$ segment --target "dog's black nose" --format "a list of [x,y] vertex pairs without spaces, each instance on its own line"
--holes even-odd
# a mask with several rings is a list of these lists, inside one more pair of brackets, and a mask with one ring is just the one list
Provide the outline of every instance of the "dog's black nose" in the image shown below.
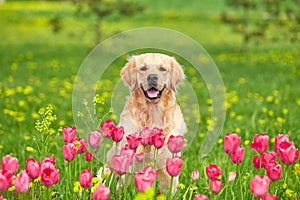
[[158,75],[156,74],[151,74],[147,76],[147,81],[150,83],[156,83],[158,80]]

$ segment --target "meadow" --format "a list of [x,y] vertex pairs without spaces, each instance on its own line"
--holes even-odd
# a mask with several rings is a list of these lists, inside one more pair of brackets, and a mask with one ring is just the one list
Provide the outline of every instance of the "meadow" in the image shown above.
[[[103,39],[125,30],[141,27],[155,26],[173,29],[188,35],[203,46],[216,64],[222,76],[226,90],[226,118],[222,134],[211,152],[204,158],[199,159],[199,152],[204,137],[211,124],[211,101],[206,84],[190,65],[178,56],[179,62],[183,63],[187,81],[191,83],[198,98],[201,112],[197,133],[191,145],[182,155],[183,163],[180,175],[180,183],[177,194],[174,199],[190,199],[196,194],[204,194],[213,199],[254,199],[250,189],[250,181],[256,174],[265,174],[264,168],[259,170],[253,167],[252,159],[254,155],[261,155],[249,147],[256,133],[267,133],[269,137],[268,151],[273,151],[276,134],[287,134],[299,149],[300,141],[299,115],[300,105],[300,87],[299,83],[300,73],[300,44],[284,41],[259,41],[251,43],[247,52],[239,52],[243,37],[232,32],[229,26],[220,21],[220,12],[230,9],[220,0],[200,2],[195,0],[188,4],[181,1],[170,1],[146,0],[144,12],[131,17],[113,15],[103,20]],[[42,2],[6,2],[0,6],[0,70],[0,157],[10,154],[18,159],[20,171],[26,168],[26,160],[30,157],[42,162],[46,155],[55,155],[57,167],[60,171],[60,181],[51,188],[53,199],[87,199],[88,189],[80,195],[80,190],[72,190],[81,170],[90,167],[94,176],[101,164],[96,159],[91,163],[85,162],[82,154],[70,163],[64,160],[62,149],[64,143],[62,132],[64,126],[74,126],[72,107],[73,84],[81,64],[92,49],[96,46],[93,29],[95,22],[95,18],[76,18],[73,13],[75,8],[68,2]],[[98,84],[96,105],[98,121],[112,119],[117,124],[118,117],[110,113],[111,95],[115,84],[120,80],[119,72],[126,61],[126,56],[133,54],[129,53],[117,59],[105,73],[103,78]],[[299,199],[300,171],[299,160],[290,165],[285,165],[278,158],[278,163],[282,164],[281,178],[270,183],[269,194],[275,194],[281,199]],[[241,164],[236,165],[230,162],[229,158],[224,151],[224,136],[229,132],[240,134],[241,144],[245,149],[245,157]],[[220,178],[223,182],[223,189],[217,194],[212,193],[205,169],[211,163],[217,164],[224,171]],[[34,194],[19,196],[13,191],[0,192],[6,199],[34,199]],[[53,32],[49,20],[56,16],[62,17],[62,28],[57,34]],[[199,169],[199,179],[193,183],[190,175],[194,169]],[[227,184],[229,172],[237,171],[239,167],[235,180]],[[126,199],[132,198],[138,193],[134,189]],[[86,139],[87,133],[77,135]],[[43,119],[51,124],[40,123]],[[74,173],[68,175],[70,167]],[[152,199],[141,196],[138,199]],[[115,195],[111,194],[110,199],[115,199]],[[37,190],[42,191],[47,190],[42,187]],[[65,193],[65,188],[69,188],[69,192]],[[193,112],[187,109],[183,112]],[[46,194],[45,198],[51,198]]]

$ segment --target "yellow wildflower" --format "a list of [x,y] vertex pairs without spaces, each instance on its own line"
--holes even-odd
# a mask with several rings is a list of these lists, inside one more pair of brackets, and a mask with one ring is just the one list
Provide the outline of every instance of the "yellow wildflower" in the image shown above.
[[237,115],[236,118],[238,121],[242,121],[243,120],[243,116],[241,115]]
[[268,109],[265,107],[263,107],[262,110],[263,113],[267,113]]
[[101,181],[101,179],[97,177],[93,177],[92,179],[92,183],[100,183]]
[[200,133],[197,135],[201,138],[204,138],[205,134],[204,133]]
[[191,187],[189,190],[192,191],[197,191],[198,187],[196,186]]
[[220,139],[219,138],[217,142],[219,143],[217,144],[222,144],[223,143],[223,139],[221,138]]
[[288,114],[288,109],[284,108],[282,111],[282,112],[284,115]]
[[300,105],[300,98],[297,98],[296,102],[299,107]]
[[182,183],[180,183],[176,186],[180,189],[184,189],[185,187],[186,186]]
[[96,190],[99,185],[99,183],[97,183],[93,185],[91,189],[92,194],[95,190]]
[[283,189],[286,189],[287,188],[287,184],[285,182],[282,186]]
[[230,111],[230,117],[234,118],[236,116],[236,112],[232,111],[231,113]]
[[273,143],[275,142],[275,138],[273,138],[275,137],[271,138],[270,142]]
[[244,143],[245,147],[246,146],[250,144],[250,140],[245,140]]
[[35,151],[34,148],[33,148],[29,146],[27,146],[26,149],[27,152],[34,152]]
[[10,191],[14,191],[15,189],[14,185],[13,185],[7,190]]
[[77,193],[79,192],[80,194],[82,192],[82,188],[79,182],[80,181],[76,181],[74,184],[73,191]]
[[264,119],[260,119],[259,118],[258,123],[262,125],[266,123],[266,120]]
[[287,189],[285,192],[287,196],[291,198],[291,197],[295,197],[296,195],[296,194],[293,190]]
[[239,128],[235,128],[235,132],[238,133],[242,132],[241,131],[241,129]]
[[269,110],[268,113],[269,116],[272,117],[274,116],[274,111],[273,110]]
[[294,171],[293,171],[295,175],[300,175],[300,164],[298,163],[294,165],[294,168],[293,166]]
[[31,137],[30,136],[26,136],[25,134],[24,139],[28,141],[29,140],[31,140]]

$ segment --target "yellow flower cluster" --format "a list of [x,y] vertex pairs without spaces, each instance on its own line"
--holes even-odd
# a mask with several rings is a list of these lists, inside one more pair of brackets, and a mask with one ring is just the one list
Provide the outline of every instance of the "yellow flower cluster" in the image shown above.
[[[49,105],[49,106],[41,108],[39,111],[40,117],[41,115],[41,120],[36,120],[35,127],[36,128],[38,132],[43,133],[43,132],[47,134],[50,129],[50,125],[53,124],[51,123],[57,119],[57,118],[55,114],[53,114],[53,109],[52,105]],[[53,133],[53,130],[49,132],[52,133]]]

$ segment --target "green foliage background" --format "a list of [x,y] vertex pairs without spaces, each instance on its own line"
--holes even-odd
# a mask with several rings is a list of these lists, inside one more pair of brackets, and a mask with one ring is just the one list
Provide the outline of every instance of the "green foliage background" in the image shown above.
[[[226,89],[227,99],[227,115],[222,137],[229,131],[239,133],[246,148],[246,158],[242,165],[242,172],[247,183],[244,188],[248,188],[249,180],[256,173],[251,167],[251,155],[255,154],[248,146],[255,133],[266,132],[273,138],[279,133],[289,134],[291,139],[299,149],[300,136],[299,120],[300,102],[300,87],[299,83],[300,73],[300,44],[283,39],[277,41],[263,40],[250,42],[247,53],[238,51],[243,43],[243,37],[237,33],[233,32],[230,26],[221,21],[221,12],[233,10],[220,0],[202,1],[193,0],[189,1],[173,0],[143,0],[144,11],[133,16],[122,16],[116,13],[105,18],[102,23],[103,33],[103,39],[125,30],[141,27],[153,26],[169,28],[182,32],[199,42],[211,56],[221,72]],[[63,161],[61,149],[63,143],[59,127],[73,125],[71,104],[73,82],[81,63],[95,45],[94,28],[96,21],[93,16],[74,17],[75,7],[69,2],[49,2],[45,1],[29,2],[6,2],[0,6],[0,70],[0,156],[10,153],[19,158],[22,169],[28,157],[40,157],[35,144],[38,133],[35,128],[35,122],[39,117],[38,110],[51,104],[57,117],[52,126],[52,134],[58,136],[50,142],[52,147],[50,152],[56,155],[59,161]],[[217,163],[224,168],[227,161],[223,149],[221,137],[209,156],[203,160],[198,160],[198,153],[203,138],[211,122],[210,117],[211,101],[205,84],[202,79],[188,63],[178,58],[183,65],[188,79],[193,85],[198,96],[201,100],[200,104],[201,116],[199,123],[199,131],[192,145],[183,156],[184,161],[183,172],[180,179],[186,185],[190,179],[190,172],[195,168],[201,169],[200,176],[203,181],[198,184],[198,192],[209,193],[208,182],[204,174],[204,167],[210,163]],[[100,118],[110,110],[110,95],[115,83],[120,79],[119,71],[126,61],[127,54],[114,62],[112,68],[105,73],[106,79],[99,82],[97,110]],[[53,32],[53,25],[50,20],[58,16],[60,20],[61,31]],[[235,170],[235,166],[230,166],[231,170]],[[245,197],[251,197],[248,191]],[[271,34],[277,34],[276,29]]]

